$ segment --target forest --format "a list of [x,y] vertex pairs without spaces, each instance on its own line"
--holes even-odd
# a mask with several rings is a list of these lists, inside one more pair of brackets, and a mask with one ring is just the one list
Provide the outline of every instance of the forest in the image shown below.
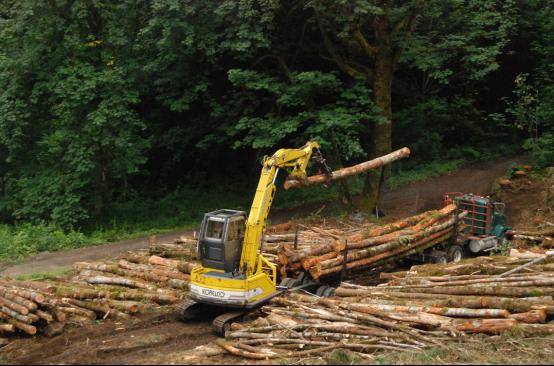
[[[299,147],[309,140],[318,140],[330,166],[337,167],[364,161],[407,145],[412,151],[412,158],[335,188],[278,193],[277,207],[291,207],[315,200],[338,199],[368,214],[373,212],[383,186],[394,186],[476,161],[525,152],[537,168],[554,163],[554,2],[545,0],[165,0],[0,0],[0,260],[30,253],[116,239],[149,230],[166,230],[198,223],[205,211],[217,208],[248,208],[259,174],[261,159],[282,147]],[[353,204],[351,196],[362,197]]]

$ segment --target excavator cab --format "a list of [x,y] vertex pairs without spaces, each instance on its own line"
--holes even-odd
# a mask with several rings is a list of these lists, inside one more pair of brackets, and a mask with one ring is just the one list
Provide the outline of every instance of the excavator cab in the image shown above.
[[224,209],[215,211],[205,214],[201,227],[198,245],[198,255],[203,267],[212,269],[221,270],[227,273],[238,273],[245,229],[246,213],[242,211]]

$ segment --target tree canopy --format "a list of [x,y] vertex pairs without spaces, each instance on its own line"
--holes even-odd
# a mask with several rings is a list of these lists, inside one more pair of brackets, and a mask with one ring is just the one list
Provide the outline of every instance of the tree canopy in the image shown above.
[[[258,172],[260,157],[280,147],[301,145],[310,138],[319,140],[333,165],[340,165],[381,155],[398,146],[410,146],[415,161],[474,156],[482,149],[503,145],[519,146],[531,151],[541,166],[554,161],[554,5],[548,0],[302,0],[186,0],[1,0],[0,7],[0,216],[4,222],[52,222],[65,228],[91,224],[110,211],[112,204],[147,195],[163,197],[184,184],[197,185],[236,175],[251,182]],[[390,174],[377,172],[367,178],[365,190],[367,210],[377,202],[381,184]]]

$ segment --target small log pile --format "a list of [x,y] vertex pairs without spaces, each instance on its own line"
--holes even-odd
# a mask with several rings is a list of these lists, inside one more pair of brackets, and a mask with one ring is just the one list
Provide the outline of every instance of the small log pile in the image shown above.
[[380,267],[409,255],[417,253],[441,243],[449,240],[456,233],[456,226],[460,232],[463,228],[461,218],[467,214],[465,212],[455,215],[456,205],[450,205],[438,210],[431,211],[386,225],[367,228],[356,233],[342,236],[331,233],[321,233],[327,234],[326,241],[321,244],[315,244],[295,250],[283,245],[278,253],[278,258],[282,275],[292,277],[301,269],[308,271],[314,279],[340,272],[344,267],[343,263],[346,258],[346,269],[362,268],[366,270]]
[[161,309],[161,307],[177,303],[183,299],[187,292],[191,271],[197,264],[193,262],[162,257],[154,255],[150,256],[147,251],[130,252],[116,261],[96,262],[78,262],[73,265],[74,272],[72,278],[59,278],[37,281],[0,280],[0,346],[7,344],[7,339],[1,338],[1,334],[21,332],[29,335],[42,334],[53,336],[61,333],[67,323],[80,326],[92,324],[94,320],[105,319],[130,320],[133,315]]
[[[44,294],[39,291],[3,282],[0,282],[0,336],[3,334],[13,333],[17,331],[30,335],[34,335],[40,332],[50,336],[58,334],[63,330],[66,318],[65,308],[59,303],[57,298]],[[0,346],[6,345],[9,342],[4,338],[0,338]]]
[[546,229],[538,231],[534,231],[514,230],[508,232],[507,237],[514,240],[521,241],[527,244],[536,245],[540,245],[541,247],[549,249],[554,248],[554,226]]

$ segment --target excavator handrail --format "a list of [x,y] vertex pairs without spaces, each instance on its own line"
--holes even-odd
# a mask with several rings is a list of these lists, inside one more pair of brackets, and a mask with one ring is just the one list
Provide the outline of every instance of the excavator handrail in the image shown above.
[[270,270],[271,272],[269,276],[274,284],[276,285],[277,279],[277,271],[276,267],[273,263],[269,262],[269,260],[262,255],[260,254],[258,263],[259,269],[260,270]]

